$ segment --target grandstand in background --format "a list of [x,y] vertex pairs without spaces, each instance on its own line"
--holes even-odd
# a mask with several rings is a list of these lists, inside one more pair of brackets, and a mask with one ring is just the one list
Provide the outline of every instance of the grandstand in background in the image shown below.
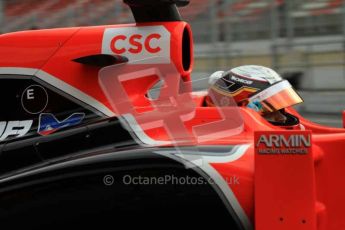
[[[195,24],[196,42],[207,42],[247,40],[268,39],[273,35],[270,27],[272,18],[276,19],[275,24],[277,37],[298,37],[340,34],[344,32],[343,0],[308,0],[304,1],[296,0],[192,0],[190,6],[181,10],[185,19]],[[1,0],[1,16],[0,21],[3,32],[7,32],[33,28],[46,28],[66,26],[74,26],[125,23],[132,21],[132,17],[127,7],[119,0],[5,0]],[[206,25],[213,31],[204,30]]]
[[[308,105],[313,104],[310,108],[303,108],[307,111],[314,112],[319,109],[320,100],[316,98],[320,91],[329,92],[328,100],[321,104],[327,106],[337,105],[333,107],[320,108],[321,110],[338,112],[345,107],[345,0],[199,0],[191,0],[191,6],[181,9],[181,13],[186,21],[190,22],[194,32],[196,65],[194,71],[194,78],[200,79],[219,69],[228,69],[234,66],[249,64],[264,65],[273,68],[283,75],[289,78],[304,95]],[[128,8],[119,0],[0,0],[0,15],[1,33],[30,29],[40,29],[62,27],[126,23],[134,21]]]
[[[204,0],[191,0],[190,6],[180,9],[184,19],[191,23],[194,33],[194,38],[196,45],[196,73],[208,73],[214,70],[242,64],[258,64],[271,67],[284,74],[300,73],[299,87],[305,89],[345,89],[345,0]],[[77,26],[128,23],[133,21],[131,13],[121,0],[0,0],[0,15],[1,33],[31,29],[37,29]],[[328,76],[326,81],[324,75]]]
[[[296,0],[191,0],[190,6],[181,10],[185,19],[195,25],[196,42],[207,42],[269,39],[273,36],[290,38],[312,36],[340,34],[344,33],[343,0],[308,0],[304,1]],[[127,7],[119,0],[5,0],[1,0],[0,10],[2,11],[0,19],[2,32],[8,32],[36,28],[44,28],[123,23],[132,21],[132,17]],[[273,35],[271,26],[276,27]],[[272,21],[273,17],[277,20]],[[204,30],[207,25],[208,29]]]

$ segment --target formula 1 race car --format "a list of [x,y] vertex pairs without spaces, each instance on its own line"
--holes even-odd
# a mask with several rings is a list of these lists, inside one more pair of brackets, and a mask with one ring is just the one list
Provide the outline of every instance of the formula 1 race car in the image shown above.
[[237,106],[235,102],[230,101],[227,107],[206,107],[204,102],[207,92],[191,92],[191,74],[193,67],[193,43],[191,26],[182,20],[177,7],[188,6],[189,0],[123,0],[132,10],[136,23],[132,24],[26,31],[0,35],[0,92],[3,108],[0,114],[0,222],[5,229],[47,229],[71,227],[100,229],[111,226],[153,226],[163,222],[171,226],[181,227],[188,225],[203,226],[208,222],[224,225],[233,229],[275,230],[280,229],[331,230],[345,229],[345,186],[342,179],[345,174],[345,130],[317,125],[303,118],[291,107],[288,111],[298,117],[305,130],[289,130],[272,125],[252,109]]

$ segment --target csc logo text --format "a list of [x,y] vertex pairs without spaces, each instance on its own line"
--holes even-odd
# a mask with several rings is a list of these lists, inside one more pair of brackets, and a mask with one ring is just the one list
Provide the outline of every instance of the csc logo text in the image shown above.
[[[162,36],[158,33],[154,33],[147,36],[148,37],[143,37],[143,36],[139,34],[135,34],[129,37],[125,35],[120,35],[116,36],[111,40],[110,47],[112,51],[116,54],[120,55],[125,53],[127,51],[133,54],[137,54],[141,53],[144,49],[148,52],[153,54],[161,51],[161,47],[158,46],[160,45],[153,46],[153,44],[152,44],[154,40],[159,41],[159,40]],[[127,49],[125,47],[131,47]]]
[[147,64],[159,64],[157,63],[158,58],[154,59],[156,62],[154,63],[150,63],[154,60],[151,58],[160,57],[160,64],[166,63],[170,63],[170,51],[171,35],[169,31],[163,26],[145,26],[137,27],[131,26],[133,27],[106,28],[104,32],[102,46],[102,54],[120,55],[124,56],[129,59],[129,64],[139,61],[143,61]]

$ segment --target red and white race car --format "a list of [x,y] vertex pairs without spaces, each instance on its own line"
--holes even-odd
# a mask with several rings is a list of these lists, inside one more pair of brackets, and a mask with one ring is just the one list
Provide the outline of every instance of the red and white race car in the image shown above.
[[[206,107],[204,101],[207,93],[191,92],[191,73],[193,69],[193,43],[191,26],[181,19],[177,7],[188,5],[188,0],[168,0],[154,1],[124,0],[132,9],[136,23],[132,24],[26,31],[0,35],[0,97],[2,101],[0,121],[0,220],[5,229],[16,229],[19,225],[28,229],[92,226],[99,229],[109,225],[116,226],[122,221],[127,225],[146,225],[144,221],[150,218],[148,225],[169,221],[168,225],[182,226],[187,223],[202,227],[207,222],[226,225],[233,229],[276,230],[280,229],[333,230],[345,229],[345,187],[343,178],[345,174],[345,130],[321,126],[304,119],[292,107],[286,110],[298,117],[305,130],[289,130],[272,125],[252,109],[239,107],[232,101],[228,107]],[[160,83],[158,96],[150,93],[156,89]]]

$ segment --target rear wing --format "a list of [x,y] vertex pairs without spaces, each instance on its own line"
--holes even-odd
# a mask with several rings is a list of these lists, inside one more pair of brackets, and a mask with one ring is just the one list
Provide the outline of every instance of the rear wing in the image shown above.
[[151,22],[162,22],[177,21],[181,21],[182,19],[179,12],[177,7],[181,7],[189,5],[189,0],[124,0],[124,3],[130,6],[131,9],[136,22],[138,23]]

